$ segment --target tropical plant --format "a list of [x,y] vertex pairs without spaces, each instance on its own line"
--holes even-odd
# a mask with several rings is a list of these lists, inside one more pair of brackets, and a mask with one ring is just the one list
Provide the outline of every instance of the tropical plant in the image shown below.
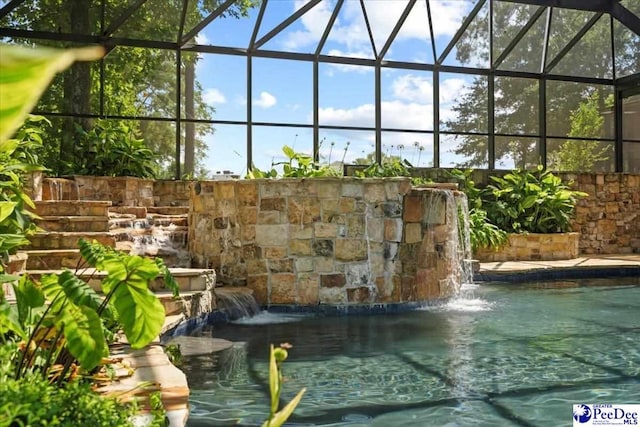
[[[35,231],[36,227],[31,221],[33,215],[26,208],[34,208],[33,202],[23,190],[22,177],[25,173],[40,169],[34,148],[42,143],[39,132],[33,129],[32,124],[38,118],[33,118],[24,123],[25,118],[56,73],[67,67],[75,60],[88,60],[100,57],[103,52],[102,48],[89,48],[64,50],[54,49],[36,49],[0,44],[0,118],[0,253],[4,258],[21,246],[28,244],[27,236]],[[0,273],[5,271],[0,262]],[[9,139],[16,132],[16,138]]]
[[79,146],[84,155],[68,166],[69,170],[77,174],[99,176],[131,176],[143,178],[155,178],[158,168],[158,160],[156,155],[145,145],[143,140],[136,137],[134,130],[123,121],[101,120],[96,120],[94,127],[88,131],[84,131],[81,127],[77,128]]
[[492,222],[504,231],[515,233],[527,232],[538,233],[553,233],[569,231],[571,219],[578,199],[589,195],[583,192],[572,191],[561,179],[539,165],[535,171],[517,169],[501,177],[491,176],[492,183],[483,190],[483,206]]
[[137,406],[135,402],[125,403],[121,402],[115,398],[102,396],[94,392],[88,382],[79,380],[71,382],[59,387],[36,374],[30,374],[17,380],[6,371],[4,375],[0,374],[0,427],[27,426],[78,426],[113,427],[130,426],[132,417],[137,413]]
[[356,176],[361,177],[397,177],[404,176],[408,177],[411,176],[411,169],[414,167],[405,159],[401,159],[398,157],[390,157],[381,163],[377,162],[373,163],[363,170],[355,172]]
[[480,248],[491,248],[496,250],[508,242],[508,234],[497,226],[492,223],[488,220],[486,211],[479,208],[473,208],[469,210],[469,223],[470,241],[473,252]]
[[275,178],[279,176],[276,166],[282,166],[282,177],[287,178],[321,177],[326,176],[338,176],[338,172],[333,168],[326,165],[322,166],[313,161],[312,157],[305,153],[297,152],[292,148],[287,145],[283,145],[282,152],[284,153],[286,160],[279,162],[272,162],[271,169],[267,171],[262,171],[254,166],[247,175],[247,178],[253,179],[264,178]]
[[270,413],[268,419],[263,423],[262,427],[280,427],[289,417],[293,412],[295,408],[299,403],[306,390],[305,388],[301,389],[295,397],[286,405],[280,410],[278,410],[283,381],[281,365],[288,356],[288,351],[291,347],[289,343],[285,343],[276,348],[271,344],[270,348],[269,373],[270,399]]
[[454,169],[448,173],[458,184],[460,190],[466,194],[469,208],[468,214],[470,241],[473,251],[483,247],[497,249],[504,245],[508,239],[507,233],[491,222],[487,216],[487,212],[483,209],[482,194],[482,189],[476,187],[475,183],[472,178],[473,170],[469,169],[464,170]]
[[107,274],[100,284],[105,297],[101,297],[83,280],[68,269],[59,274],[46,274],[38,281],[31,280],[26,274],[13,286],[17,304],[11,306],[4,298],[0,299],[0,342],[13,341],[20,342],[19,351],[14,354],[15,377],[19,378],[37,371],[44,377],[62,384],[79,374],[92,372],[108,354],[108,337],[121,328],[132,348],[142,348],[158,336],[165,318],[164,308],[156,296],[149,288],[149,283],[162,273],[155,260],[125,254],[103,246],[96,242],[91,243],[81,240],[79,244],[82,256],[89,266]]

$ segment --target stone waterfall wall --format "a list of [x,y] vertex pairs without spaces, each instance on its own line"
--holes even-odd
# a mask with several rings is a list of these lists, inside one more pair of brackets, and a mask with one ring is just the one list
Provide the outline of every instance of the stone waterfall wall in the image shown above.
[[194,267],[216,268],[218,283],[224,285],[249,286],[260,304],[335,305],[426,301],[450,296],[456,291],[450,276],[457,274],[457,268],[447,261],[452,250],[449,224],[445,223],[446,214],[445,197],[431,197],[438,189],[412,189],[409,179],[312,178],[305,179],[210,181],[198,182],[191,184],[191,199],[189,247]]

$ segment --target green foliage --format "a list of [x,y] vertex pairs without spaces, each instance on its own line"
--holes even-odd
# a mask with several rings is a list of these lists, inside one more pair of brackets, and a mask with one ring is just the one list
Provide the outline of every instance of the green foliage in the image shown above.
[[578,199],[587,196],[587,193],[573,191],[549,171],[544,171],[540,165],[535,171],[517,170],[507,174],[503,178],[492,176],[493,184],[488,185],[483,192],[483,206],[486,210],[488,218],[504,231],[515,233],[527,232],[538,233],[548,233],[565,232],[569,230],[571,217]]
[[405,159],[401,159],[397,157],[391,157],[381,163],[373,163],[364,170],[355,172],[357,177],[399,177],[403,176],[407,177],[411,176],[411,169],[414,167]]
[[459,188],[467,197],[469,208],[469,226],[471,247],[474,251],[481,247],[497,249],[506,243],[508,239],[507,233],[491,222],[487,217],[487,212],[483,209],[482,190],[476,187],[475,183],[471,177],[474,170],[470,169],[463,170],[455,169],[449,172],[450,176],[456,180]]
[[[28,208],[34,209],[35,206],[30,198],[23,190],[23,178],[26,173],[38,169],[38,167],[21,160],[23,152],[19,148],[22,142],[17,139],[0,141],[0,253],[4,257],[10,253],[14,253],[21,246],[30,244],[27,238],[38,230],[32,219],[36,217]],[[5,270],[0,265],[0,273]]]
[[107,273],[102,283],[102,290],[106,297],[102,298],[84,281],[68,270],[58,274],[44,274],[39,282],[34,282],[25,275],[14,287],[17,303],[11,307],[4,298],[0,298],[0,342],[20,342],[18,349],[11,357],[16,379],[37,371],[44,378],[55,379],[61,384],[69,381],[79,373],[91,373],[108,353],[107,337],[122,327],[130,345],[134,348],[144,347],[158,335],[164,321],[165,314],[163,306],[148,287],[149,282],[160,274],[160,270],[153,260],[121,253],[96,243],[90,243],[80,240],[80,253],[89,265]]
[[152,420],[150,422],[148,426],[151,427],[165,427],[169,426],[169,421],[166,415],[166,411],[162,401],[160,392],[154,392],[149,395],[149,401],[151,409]]
[[152,178],[156,176],[158,160],[153,152],[145,145],[143,140],[136,137],[134,130],[123,121],[105,120],[96,120],[93,128],[85,132],[81,127],[77,127],[79,149],[84,155],[79,158],[72,164],[68,165],[68,171],[75,174],[99,176],[131,176],[143,178]]
[[508,238],[508,234],[497,226],[493,224],[488,220],[486,211],[479,208],[474,208],[469,210],[469,221],[470,239],[473,252],[474,251],[480,248],[492,248],[497,250],[507,242]]
[[[554,168],[558,170],[569,171],[591,171],[596,164],[609,159],[613,148],[610,143],[604,144],[598,141],[569,139],[563,142],[551,160]],[[590,138],[603,138],[604,124],[605,120],[601,112],[600,98],[597,93],[593,93],[585,101],[580,103],[577,109],[570,113],[570,127],[569,136],[573,135]]]
[[275,349],[273,345],[270,346],[269,377],[270,397],[271,397],[270,412],[269,418],[263,423],[262,427],[280,427],[289,417],[293,412],[307,389],[303,388],[298,393],[285,407],[278,411],[278,407],[280,399],[280,395],[282,388],[283,379],[281,365],[288,356],[287,349],[292,347],[286,343]]
[[94,392],[88,383],[79,381],[73,381],[61,387],[57,387],[38,375],[30,374],[17,379],[5,374],[0,382],[0,427],[19,426],[88,426],[99,427],[132,426],[130,420],[137,412],[137,405],[122,403],[115,399],[102,396]]
[[282,166],[282,178],[289,178],[323,177],[328,176],[338,176],[338,172],[330,166],[322,166],[313,161],[313,158],[305,153],[297,152],[292,148],[287,145],[283,145],[282,150],[286,158],[286,161],[272,163],[272,168],[267,171],[263,171],[255,167],[252,168],[247,175],[249,179],[272,178],[277,178],[279,175],[276,166]]
[[8,138],[21,126],[25,117],[32,109],[57,72],[63,70],[77,60],[93,60],[102,56],[103,52],[102,47],[92,47],[77,49],[33,49],[12,45],[0,44],[0,100],[0,142],[4,142]]

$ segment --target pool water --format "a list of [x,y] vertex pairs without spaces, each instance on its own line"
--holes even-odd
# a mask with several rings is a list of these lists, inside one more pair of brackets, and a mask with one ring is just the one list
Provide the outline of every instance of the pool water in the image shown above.
[[189,426],[260,426],[268,413],[268,344],[292,343],[293,347],[283,365],[285,379],[283,401],[289,401],[303,386],[308,389],[287,426],[416,426],[572,426],[572,403],[640,403],[640,283],[635,279],[616,279],[615,283],[558,282],[553,284],[483,285],[446,306],[399,314],[364,316],[324,317],[263,314],[242,323],[211,326],[200,334],[235,341],[234,347],[212,356],[186,357],[184,367],[192,392]]

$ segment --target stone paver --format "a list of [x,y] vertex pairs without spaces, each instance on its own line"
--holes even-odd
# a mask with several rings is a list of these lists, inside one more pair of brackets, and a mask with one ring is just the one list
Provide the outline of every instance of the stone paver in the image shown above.
[[608,255],[599,255],[581,256],[577,258],[567,260],[551,261],[516,261],[496,262],[480,263],[480,273],[497,273],[524,272],[538,270],[560,269],[567,268],[597,268],[626,267],[640,266],[640,254],[612,254]]

